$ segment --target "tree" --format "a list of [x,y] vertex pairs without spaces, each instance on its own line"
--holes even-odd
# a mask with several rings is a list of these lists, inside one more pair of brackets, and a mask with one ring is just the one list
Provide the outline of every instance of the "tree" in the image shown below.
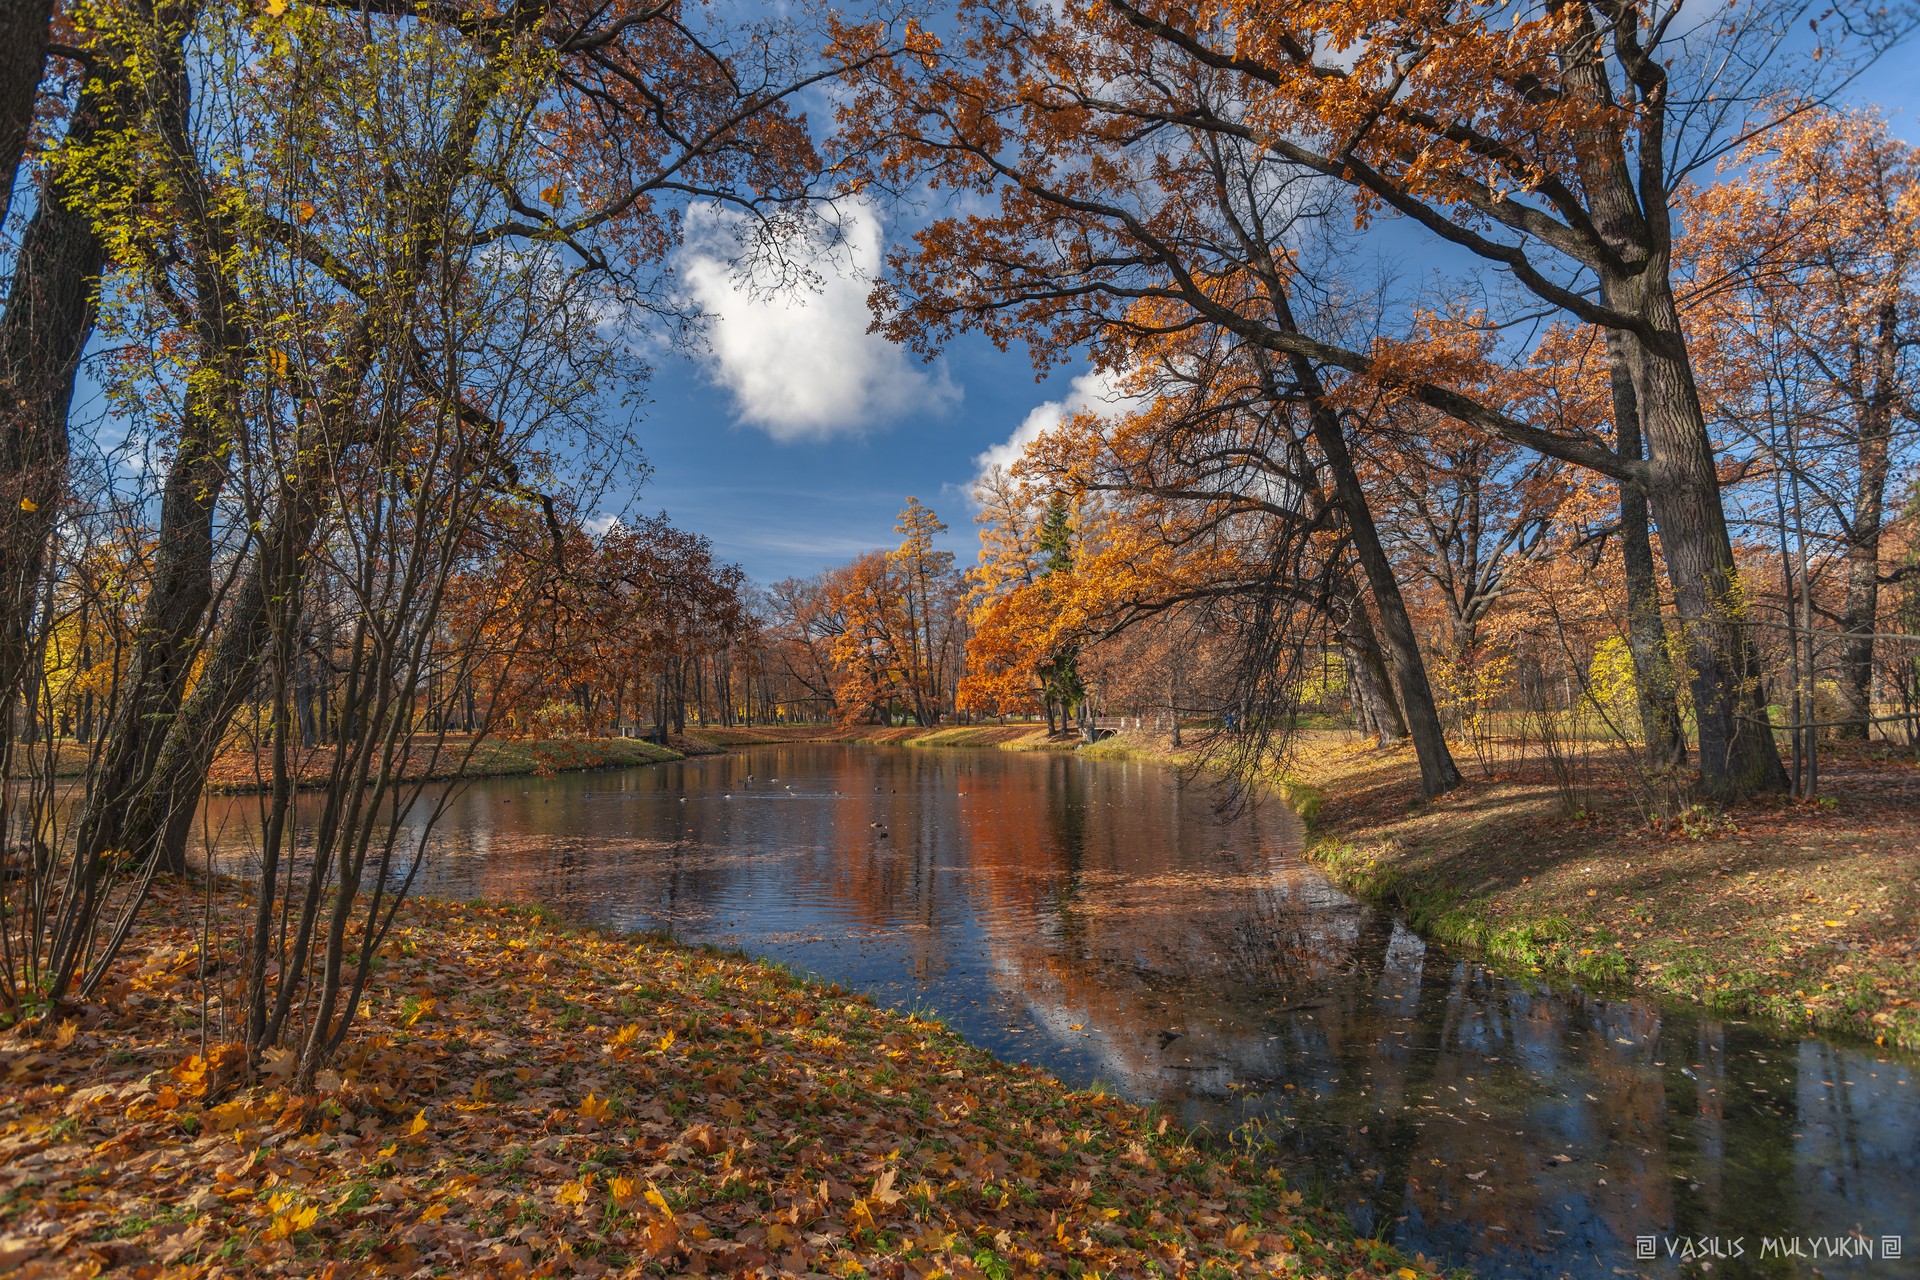
[[904,536],[901,544],[886,556],[890,567],[899,577],[903,628],[902,681],[918,724],[928,727],[938,722],[950,690],[945,677],[955,655],[958,581],[951,552],[935,548],[933,539],[948,527],[916,498],[910,496],[895,525],[895,531]]
[[[1632,484],[1649,494],[1682,618],[1700,737],[1702,786],[1724,799],[1784,786],[1734,564],[1714,459],[1670,270],[1676,247],[1672,189],[1745,131],[1760,77],[1732,85],[1715,79],[1772,59],[1799,9],[1762,5],[1690,30],[1629,0],[1557,4],[1517,16],[1497,6],[1364,12],[1335,0],[1250,15],[1231,6],[1164,6],[1100,0],[1056,10],[1018,2],[971,4],[955,50],[924,34],[913,58],[872,74],[843,117],[854,145],[882,151],[873,180],[891,185],[922,178],[982,197],[991,211],[936,222],[879,297],[902,335],[925,329],[929,343],[962,324],[1053,345],[1092,338],[1133,298],[1168,298],[1285,360],[1364,376],[1500,438]],[[1209,159],[1265,168],[1270,191],[1288,166],[1347,190],[1362,222],[1387,211],[1493,266],[1543,305],[1615,333],[1649,455],[1641,461],[1515,418],[1377,342],[1370,351],[1303,328],[1282,305],[1295,256],[1269,232],[1232,245],[1254,205],[1218,200]],[[1869,54],[1899,33],[1884,24],[1868,33]]]
[[[1830,524],[1843,558],[1844,596],[1837,621],[1844,637],[1840,686],[1844,700],[1843,733],[1864,740],[1873,720],[1874,653],[1883,578],[1881,543],[1888,516],[1888,485],[1920,426],[1920,152],[1893,138],[1877,113],[1818,111],[1794,102],[1778,124],[1727,158],[1733,176],[1700,192],[1691,209],[1696,225],[1695,298],[1689,319],[1697,327],[1712,326],[1719,338],[1714,381],[1720,420],[1804,484],[1800,529]],[[1762,366],[1776,370],[1775,403],[1791,381],[1797,421],[1792,458],[1749,427],[1770,417],[1753,371]]]

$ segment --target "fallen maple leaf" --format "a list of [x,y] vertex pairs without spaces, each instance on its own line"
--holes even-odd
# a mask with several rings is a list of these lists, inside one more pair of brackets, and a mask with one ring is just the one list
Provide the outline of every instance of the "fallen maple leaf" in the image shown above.
[[288,1239],[298,1232],[311,1228],[318,1219],[318,1207],[309,1206],[277,1213],[273,1217],[266,1234],[268,1240],[281,1240]]

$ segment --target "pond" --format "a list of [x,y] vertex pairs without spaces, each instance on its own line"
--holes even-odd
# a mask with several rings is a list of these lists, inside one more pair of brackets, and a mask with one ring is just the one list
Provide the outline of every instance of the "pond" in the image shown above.
[[[625,771],[480,781],[462,789],[442,823],[417,890],[434,896],[542,901],[578,921],[742,948],[942,1019],[992,1052],[1164,1106],[1221,1140],[1264,1142],[1303,1187],[1346,1210],[1361,1229],[1486,1277],[1920,1276],[1920,1105],[1914,1057],[1505,977],[1418,939],[1390,913],[1345,896],[1299,857],[1299,824],[1277,805],[1222,817],[1210,788],[1155,766],[1049,754],[790,744]],[[213,801],[206,814],[216,842],[241,847],[255,799]]]

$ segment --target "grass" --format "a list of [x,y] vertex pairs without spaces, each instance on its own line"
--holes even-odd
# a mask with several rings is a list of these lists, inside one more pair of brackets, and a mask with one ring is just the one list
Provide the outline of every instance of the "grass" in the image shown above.
[[1527,970],[1561,973],[1592,984],[1631,986],[1728,1012],[1920,1049],[1920,767],[1866,751],[1830,763],[1822,804],[1758,801],[1726,811],[1696,807],[1663,824],[1649,821],[1618,778],[1595,777],[1573,814],[1543,766],[1514,763],[1430,802],[1420,798],[1411,749],[1375,749],[1345,733],[1305,735],[1282,793],[1311,821],[1310,856],[1351,892],[1397,903],[1421,933]]
[[[687,752],[637,739],[608,737],[540,739],[491,738],[481,742],[462,768],[465,741],[454,738],[436,756],[426,746],[416,748],[404,776],[409,780],[428,778],[548,775],[567,771],[620,768],[682,759]],[[223,753],[211,768],[207,790],[216,793],[247,793],[264,789],[265,762],[242,750]],[[324,746],[300,751],[297,762],[301,786],[323,786],[332,762],[332,749]]]
[[1076,732],[1049,734],[1043,724],[1017,723],[1005,724],[951,725],[934,727],[859,725],[780,725],[725,728],[711,727],[690,730],[688,738],[724,749],[786,743],[817,742],[956,748],[995,748],[1007,750],[1073,750],[1083,742]]

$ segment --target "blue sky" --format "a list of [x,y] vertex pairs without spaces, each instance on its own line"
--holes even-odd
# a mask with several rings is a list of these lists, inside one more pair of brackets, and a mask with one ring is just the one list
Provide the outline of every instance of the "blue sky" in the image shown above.
[[[1086,403],[1085,363],[1073,362],[1038,384],[1023,351],[1001,353],[979,339],[962,340],[930,368],[863,332],[866,318],[857,281],[828,279],[824,292],[795,301],[730,297],[718,270],[700,278],[697,262],[690,278],[719,316],[706,350],[695,353],[662,352],[635,432],[655,471],[633,505],[647,511],[665,509],[679,525],[709,535],[721,557],[740,563],[759,583],[812,573],[864,550],[894,544],[893,519],[910,494],[933,507],[950,526],[949,544],[964,565],[973,561],[976,546],[968,491],[981,454],[1050,419],[1059,403]],[[1848,97],[1887,109],[1897,135],[1920,143],[1920,48],[1910,44],[1871,68]],[[879,238],[892,228],[876,224],[865,256],[856,234],[854,256],[877,260]]]

